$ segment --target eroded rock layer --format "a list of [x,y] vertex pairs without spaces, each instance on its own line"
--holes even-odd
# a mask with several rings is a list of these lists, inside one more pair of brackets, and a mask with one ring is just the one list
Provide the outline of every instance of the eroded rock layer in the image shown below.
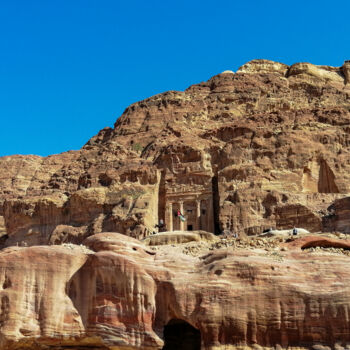
[[158,349],[174,346],[177,336],[187,341],[186,346],[178,349],[205,349],[231,349],[244,346],[257,347],[310,348],[314,345],[336,346],[340,349],[350,343],[349,323],[350,293],[349,255],[304,250],[308,247],[350,247],[349,241],[314,237],[302,238],[289,244],[285,243],[268,254],[264,249],[245,249],[223,248],[195,257],[176,252],[168,248],[156,252],[134,239],[117,233],[102,233],[90,237],[85,241],[86,247],[69,244],[61,246],[13,247],[0,251],[0,282],[1,286],[0,345],[2,349],[33,348]]
[[[73,242],[79,243],[89,235],[104,231],[116,231],[131,236],[141,238],[148,235],[160,219],[164,220],[168,230],[195,229],[218,233],[224,231],[254,234],[268,227],[283,229],[295,225],[315,232],[323,229],[324,217],[328,215],[327,208],[335,199],[344,198],[349,192],[350,102],[349,61],[339,68],[300,63],[290,66],[266,60],[254,60],[242,66],[236,73],[226,71],[202,83],[191,86],[185,92],[169,91],[136,103],[128,107],[113,128],[104,128],[80,150],[43,158],[35,156],[14,156],[0,158],[0,232],[6,245],[22,242],[26,244]],[[188,220],[184,227],[174,214],[183,210]]]

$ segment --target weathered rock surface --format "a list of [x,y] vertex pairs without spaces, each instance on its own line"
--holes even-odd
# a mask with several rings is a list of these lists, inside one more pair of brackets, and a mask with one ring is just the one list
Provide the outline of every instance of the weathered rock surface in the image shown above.
[[[11,247],[0,252],[0,298],[1,302],[0,323],[0,345],[2,349],[30,348],[35,349],[57,348],[93,349],[162,349],[164,341],[164,330],[167,323],[167,345],[171,346],[176,336],[170,325],[181,325],[179,336],[193,343],[199,334],[202,349],[232,349],[245,346],[256,349],[260,347],[307,348],[314,346],[344,347],[350,344],[349,321],[348,314],[350,306],[350,286],[349,256],[341,254],[302,250],[306,243],[320,241],[320,237],[304,238],[288,243],[289,249],[280,249],[271,254],[261,249],[238,249],[230,248],[218,249],[198,257],[193,257],[172,251],[171,246],[155,252],[135,239],[117,233],[100,233],[85,240],[86,247],[70,244],[62,246]],[[342,247],[350,247],[349,241],[323,238],[323,246],[342,243]],[[182,332],[188,324],[193,326],[199,333]]]
[[346,233],[350,233],[350,197],[345,197],[335,201],[328,209],[328,215],[324,216],[323,221],[323,225],[327,231],[338,231]]
[[[115,231],[141,239],[149,234],[160,219],[164,219],[168,230],[181,228],[176,217],[171,221],[172,211],[181,210],[180,201],[185,201],[183,209],[188,218],[185,229],[201,229],[218,233],[225,230],[250,235],[260,233],[266,228],[288,229],[293,226],[303,227],[313,232],[330,229],[324,218],[330,213],[326,210],[334,200],[346,197],[350,192],[350,108],[349,61],[341,67],[316,66],[308,63],[297,63],[291,66],[265,60],[254,60],[244,65],[235,73],[227,71],[201,83],[191,86],[183,92],[171,91],[154,96],[128,107],[112,128],[104,128],[80,150],[43,158],[35,156],[14,156],[0,158],[0,234],[7,233],[2,240],[7,245],[24,242],[29,245],[68,242],[81,243],[87,236],[104,231]],[[199,204],[200,219],[196,221],[196,200]],[[337,229],[347,231],[349,226],[337,224]]]
[[193,231],[189,232],[179,231],[172,232],[166,232],[154,234],[149,236],[142,240],[143,244],[151,246],[161,245],[178,244],[192,242],[197,242],[206,241],[210,242],[214,241],[218,241],[218,238],[213,234],[208,232],[202,231]]

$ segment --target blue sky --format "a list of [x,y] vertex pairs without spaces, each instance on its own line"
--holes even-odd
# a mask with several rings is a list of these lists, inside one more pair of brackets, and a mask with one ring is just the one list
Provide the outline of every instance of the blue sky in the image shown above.
[[164,1],[76,0],[12,0],[0,2],[0,155],[23,154],[48,155],[82,147],[88,139],[105,126],[111,126],[129,104],[167,90],[182,90],[192,84],[205,80],[227,69],[235,70],[244,63],[255,58],[265,58],[290,64],[303,61],[340,67],[345,59],[350,59],[350,29],[348,22],[350,1],[288,1],[182,0]]

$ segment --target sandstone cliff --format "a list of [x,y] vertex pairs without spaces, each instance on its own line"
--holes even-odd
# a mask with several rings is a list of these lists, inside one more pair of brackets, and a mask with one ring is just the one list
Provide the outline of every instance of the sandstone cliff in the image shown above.
[[201,256],[190,256],[168,248],[152,250],[133,238],[114,233],[102,233],[90,237],[85,241],[86,247],[73,245],[7,248],[0,253],[1,310],[0,315],[0,345],[2,349],[49,349],[161,349],[165,343],[164,349],[226,349],[272,347],[294,349],[328,346],[343,349],[350,341],[349,325],[350,288],[349,256],[338,253],[304,249],[317,246],[350,248],[350,241],[312,237],[278,245],[273,250],[225,248],[212,250]]
[[[349,144],[350,110],[349,62],[338,68],[301,63],[290,66],[265,60],[254,60],[244,65],[235,73],[227,71],[199,84],[193,85],[183,92],[171,91],[157,95],[128,107],[113,128],[104,128],[80,150],[43,158],[35,156],[16,156],[0,158],[0,229],[8,245],[23,241],[29,244],[64,242],[80,242],[89,235],[104,231],[114,231],[141,238],[150,232],[159,219],[165,219],[169,228],[169,212],[179,210],[179,199],[183,193],[186,199],[201,200],[200,209],[208,215],[197,226],[216,233],[226,230],[249,234],[259,233],[266,227],[287,228],[294,225],[302,226],[314,232],[324,230],[323,217],[328,216],[327,208],[336,199],[347,197],[349,191]],[[195,204],[182,210],[193,212]]]
[[[350,255],[350,243],[342,233],[349,234],[350,178],[350,70],[349,61],[339,68],[300,63],[290,66],[265,60],[254,60],[244,65],[235,73],[227,71],[182,92],[172,91],[157,95],[128,107],[112,128],[104,128],[81,149],[43,158],[36,156],[13,156],[0,158],[0,307],[0,349],[155,349],[210,350],[255,348],[312,348],[317,350],[350,348],[349,315],[350,300],[348,263]],[[318,234],[290,240],[283,235],[265,239],[255,236],[267,228],[288,229],[294,226],[302,227]],[[168,231],[191,231],[150,235],[162,218]],[[341,239],[323,235],[320,231],[335,232]],[[177,214],[179,210],[187,218],[184,223]]]

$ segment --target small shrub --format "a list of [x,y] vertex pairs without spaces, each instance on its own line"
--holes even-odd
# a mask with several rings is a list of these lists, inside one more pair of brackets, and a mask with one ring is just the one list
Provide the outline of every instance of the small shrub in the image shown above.
[[138,143],[134,143],[132,146],[132,149],[136,152],[141,153],[143,149],[142,145]]

